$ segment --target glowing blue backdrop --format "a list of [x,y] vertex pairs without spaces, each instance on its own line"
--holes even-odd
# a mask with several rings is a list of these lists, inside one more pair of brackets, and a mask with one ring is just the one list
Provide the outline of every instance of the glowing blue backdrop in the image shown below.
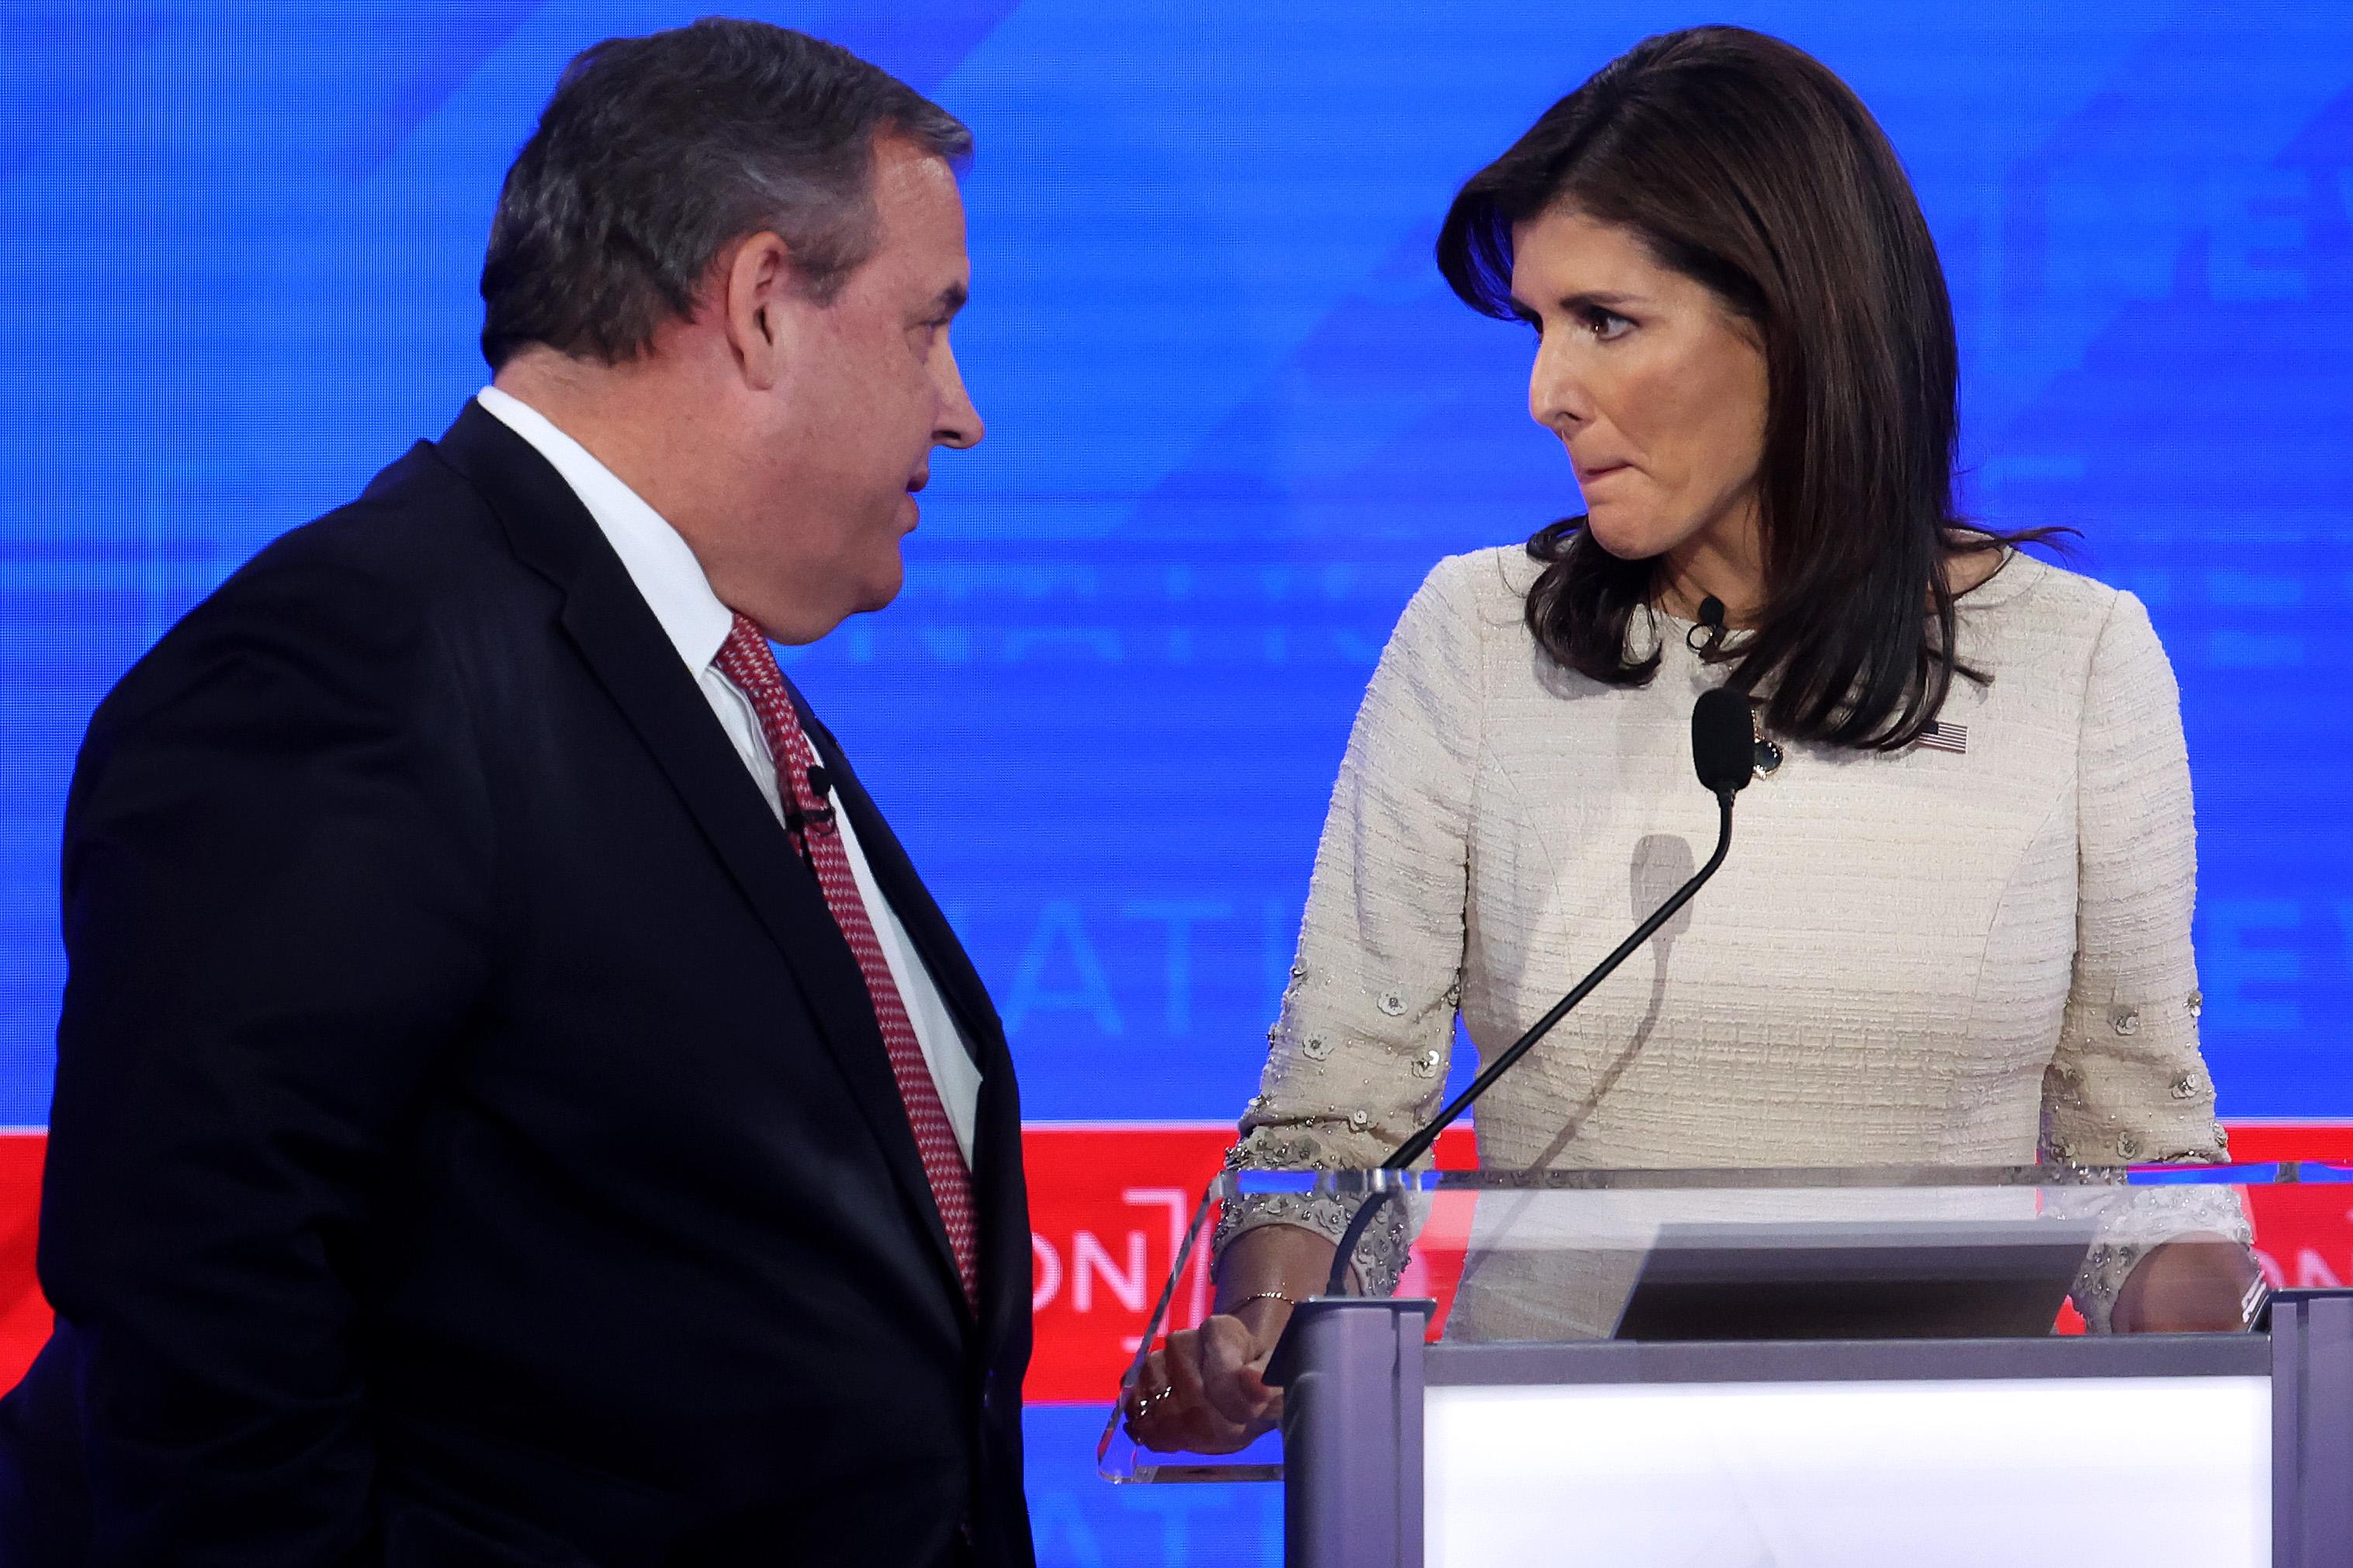
[[[1646,32],[1707,19],[1758,25],[1816,51],[1860,89],[1908,162],[1944,252],[1962,331],[1968,503],[1997,524],[2080,527],[2087,568],[2146,598],[2180,672],[2200,811],[2206,1037],[2226,1115],[2319,1117],[2353,1111],[2336,1027],[2353,1007],[2353,848],[2340,805],[2353,531],[2353,12],[2337,4],[1658,3],[1374,5],[1314,0],[862,0],[747,8],[846,42],[932,92],[975,126],[980,154],[967,184],[976,281],[959,353],[993,433],[978,452],[939,461],[902,601],[801,656],[794,667],[909,841],[1000,998],[1034,1117],[1230,1117],[1251,1088],[1326,794],[1356,698],[1397,610],[1439,554],[1514,539],[1576,505],[1567,464],[1523,414],[1525,334],[1464,312],[1428,261],[1436,222],[1454,185],[1585,75]],[[45,1121],[58,990],[54,854],[64,781],[90,707],[157,632],[262,542],[341,500],[480,384],[474,279],[499,178],[565,59],[587,41],[686,20],[695,7],[554,0],[73,6],[6,0],[0,42],[0,1124]],[[1263,1497],[1108,1498],[1060,1453],[1040,1454],[1040,1523],[1052,1561],[1182,1563],[1265,1543]]]

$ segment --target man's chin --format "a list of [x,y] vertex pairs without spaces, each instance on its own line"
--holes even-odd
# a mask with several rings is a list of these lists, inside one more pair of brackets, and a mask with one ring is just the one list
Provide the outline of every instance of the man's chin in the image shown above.
[[867,575],[861,583],[853,614],[875,612],[883,609],[895,601],[902,590],[904,582],[903,563],[894,547],[887,570],[878,570]]
[[828,605],[802,603],[799,617],[780,631],[772,628],[769,635],[790,646],[809,646],[830,637],[850,619],[886,608],[899,596],[903,582],[903,573],[895,572],[835,579],[838,594]]

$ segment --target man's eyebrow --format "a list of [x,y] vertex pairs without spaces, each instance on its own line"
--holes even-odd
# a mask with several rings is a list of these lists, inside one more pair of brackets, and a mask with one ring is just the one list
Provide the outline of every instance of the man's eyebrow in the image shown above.
[[950,284],[942,289],[934,302],[934,310],[952,316],[963,308],[969,300],[969,289],[967,285],[960,281]]

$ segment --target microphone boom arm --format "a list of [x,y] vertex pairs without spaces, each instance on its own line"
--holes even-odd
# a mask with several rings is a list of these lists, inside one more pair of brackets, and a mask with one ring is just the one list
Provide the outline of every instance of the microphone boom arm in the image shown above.
[[[1432,1120],[1407,1139],[1379,1167],[1384,1171],[1402,1171],[1432,1147],[1440,1135],[1620,964],[1656,933],[1720,868],[1727,856],[1732,831],[1734,791],[1727,789],[1715,792],[1720,810],[1719,839],[1711,858],[1647,920],[1492,1063]],[[1372,1218],[1392,1194],[1384,1189],[1361,1205],[1341,1237],[1324,1294],[1341,1295],[1356,1247]]]

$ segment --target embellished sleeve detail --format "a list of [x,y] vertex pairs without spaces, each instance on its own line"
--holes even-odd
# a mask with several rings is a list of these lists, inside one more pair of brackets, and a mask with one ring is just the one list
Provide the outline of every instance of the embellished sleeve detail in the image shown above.
[[[1260,1094],[1247,1107],[1232,1163],[1245,1167],[1347,1169],[1377,1166],[1440,1107],[1451,1052],[1463,959],[1469,818],[1483,702],[1479,615],[1466,576],[1476,556],[1440,562],[1409,605],[1378,663],[1351,733],[1319,846],[1294,963],[1272,1031]],[[1267,1196],[1227,1206],[1217,1245],[1258,1224],[1293,1223],[1338,1239],[1356,1200]],[[1370,1227],[1356,1258],[1367,1291],[1389,1292],[1403,1265],[1409,1222],[1392,1203]]]
[[[1360,1205],[1370,1200],[1369,1194],[1260,1194],[1229,1199],[1224,1204],[1213,1239],[1213,1250],[1220,1255],[1233,1237],[1262,1225],[1283,1224],[1314,1231],[1337,1246]],[[1411,1226],[1406,1204],[1393,1198],[1374,1216],[1359,1240],[1352,1259],[1362,1295],[1383,1297],[1394,1294],[1406,1265]],[[1228,1168],[1293,1168],[1316,1160],[1314,1154],[1295,1155],[1277,1138],[1254,1146],[1248,1139],[1229,1153]],[[1346,1163],[1325,1163],[1324,1168],[1347,1168]]]
[[2111,1332],[2114,1306],[2126,1279],[2153,1247],[2192,1233],[2211,1233],[2251,1245],[2253,1237],[2239,1189],[2228,1185],[2127,1186],[2118,1184],[2091,1185],[2054,1196],[2054,1212],[2097,1221],[2096,1238],[2070,1293],[2090,1332]]
[[[2195,837],[2190,782],[2174,674],[2141,604],[2130,594],[2117,595],[2094,651],[2084,705],[2077,778],[2078,909],[2074,970],[2057,1047],[2044,1076],[2042,1142],[2046,1160],[2085,1166],[2216,1162],[2228,1158],[2227,1138],[2215,1115],[2215,1089],[2199,1047],[2200,995],[2190,937],[2195,874]],[[2250,1234],[2233,1192],[2187,1186],[2177,1205],[2154,1204],[2146,1193],[2132,1203],[2133,1233],[2105,1236],[2079,1281],[2077,1307],[2094,1330],[2105,1330],[2116,1290],[2150,1245],[2165,1238],[2147,1230],[2160,1212],[2180,1211],[2174,1234],[2206,1228],[2245,1239]]]

